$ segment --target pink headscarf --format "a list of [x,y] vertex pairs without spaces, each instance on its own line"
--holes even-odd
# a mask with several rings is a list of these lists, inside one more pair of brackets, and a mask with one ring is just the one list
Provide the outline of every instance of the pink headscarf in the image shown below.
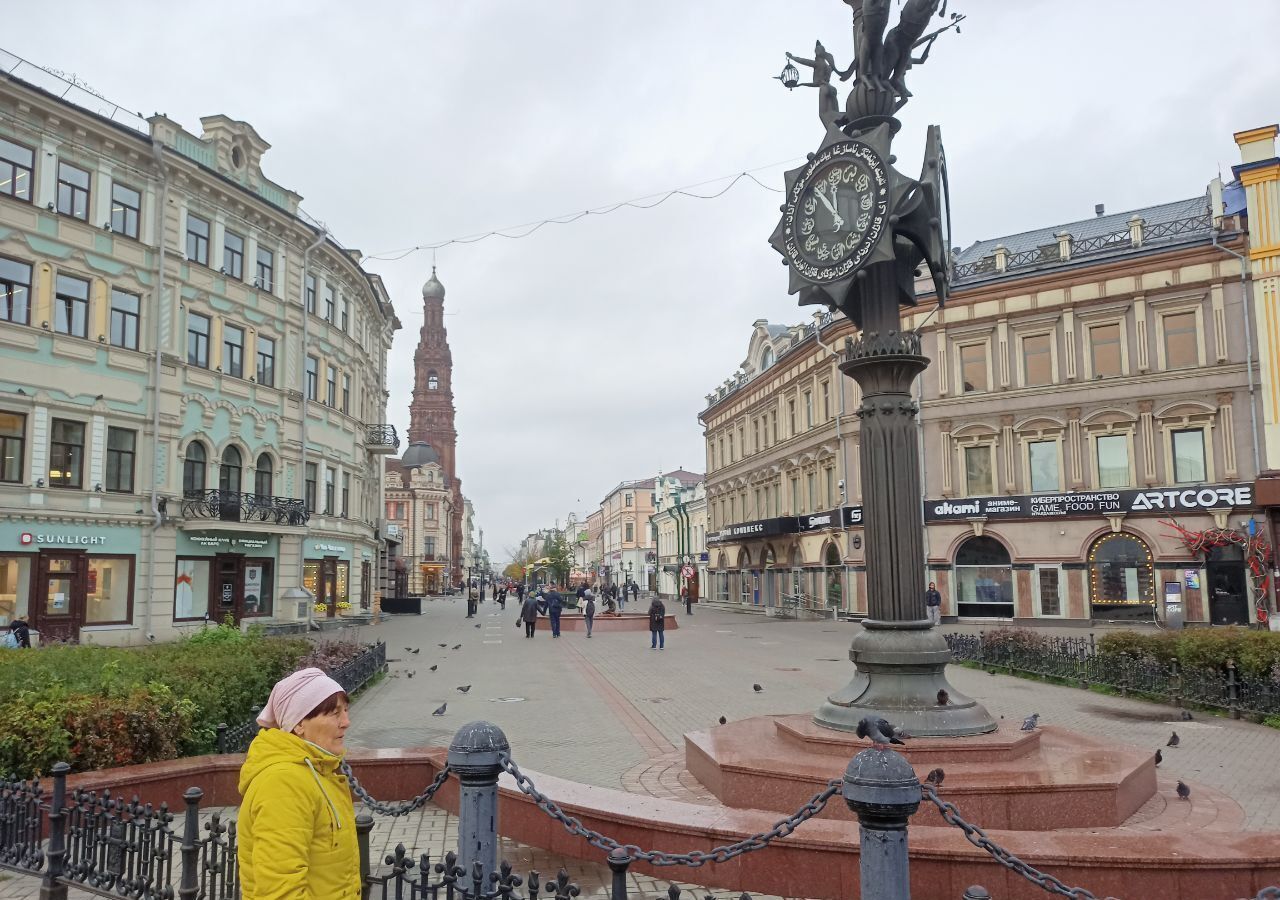
[[256,719],[260,726],[290,732],[312,711],[331,696],[345,691],[341,685],[318,668],[307,668],[295,672],[278,682],[273,688],[266,705]]

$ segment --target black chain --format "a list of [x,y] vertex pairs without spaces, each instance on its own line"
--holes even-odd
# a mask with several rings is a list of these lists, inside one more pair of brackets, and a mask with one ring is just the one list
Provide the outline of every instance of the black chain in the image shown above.
[[431,783],[422,792],[411,800],[395,803],[380,801],[371,796],[358,781],[349,764],[344,760],[340,766],[340,770],[347,778],[353,792],[365,805],[380,815],[395,817],[407,815],[419,809],[430,801],[439,788],[446,782],[450,774],[450,767],[446,764]]
[[960,815],[956,806],[938,797],[934,785],[925,782],[921,787],[923,796],[936,806],[946,822],[961,829],[970,843],[991,855],[996,861],[1052,894],[1082,900],[1099,900],[1094,894],[1084,888],[1070,887],[1054,876],[1041,872],[993,842],[982,828],[965,821]]
[[773,840],[790,835],[800,825],[821,813],[830,799],[841,790],[842,780],[832,779],[825,789],[816,794],[793,815],[774,824],[769,831],[756,834],[730,845],[719,846],[709,851],[694,851],[687,853],[671,853],[653,850],[645,850],[634,844],[622,844],[598,832],[585,827],[579,818],[568,815],[553,801],[540,792],[529,777],[522,773],[510,756],[504,753],[499,757],[503,770],[512,776],[521,791],[532,798],[540,809],[562,824],[568,832],[585,839],[594,847],[609,852],[620,849],[632,860],[641,860],[655,866],[669,866],[678,865],[698,867],[706,863],[722,863],[748,852],[767,847]]

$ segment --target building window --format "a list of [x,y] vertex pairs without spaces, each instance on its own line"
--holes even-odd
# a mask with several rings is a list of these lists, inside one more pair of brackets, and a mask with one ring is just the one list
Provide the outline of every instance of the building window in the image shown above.
[[344,372],[342,376],[341,407],[341,411],[345,414],[349,414],[349,409],[351,386],[351,378],[350,374]]
[[436,544],[437,540],[435,536],[427,536],[424,540],[424,551],[427,559],[434,561],[436,550]]
[[981,617],[1012,617],[1014,610],[1014,590],[1011,560],[1007,549],[997,539],[987,536],[969,538],[958,549],[955,561],[955,595],[958,615]]
[[90,189],[90,174],[84,170],[64,162],[59,162],[57,186],[57,212],[87,221],[88,216]]
[[257,460],[255,470],[255,495],[262,498],[272,497],[273,470],[271,457],[266,453],[261,453]]
[[241,327],[228,324],[223,325],[223,349],[222,368],[224,372],[238,378],[243,378],[244,331]]
[[624,542],[631,543],[634,538],[634,524],[628,521],[625,525],[625,529]]
[[805,512],[817,512],[816,474],[812,472],[806,473],[807,499],[807,506]]
[[1057,567],[1040,567],[1037,571],[1037,587],[1039,599],[1040,612],[1042,616],[1061,616],[1060,571]]
[[258,247],[257,254],[255,285],[262,290],[269,292],[273,291],[274,283],[273,273],[274,265],[274,253],[269,249]]
[[174,609],[174,621],[202,619],[207,613],[209,608],[208,604],[212,581],[213,559],[179,558],[176,562]]
[[137,431],[113,427],[107,427],[107,443],[105,485],[105,490],[109,492],[132,493],[134,488],[134,474]]
[[761,370],[762,372],[768,369],[774,364],[775,360],[774,352],[771,347],[766,347],[762,353],[761,362]]
[[752,429],[753,445],[757,453],[762,449],[760,430],[760,423],[758,418],[752,418]]
[[437,373],[434,371],[429,371],[427,379],[427,386],[428,390],[434,391],[438,389],[439,385],[439,381]]
[[310,400],[316,400],[318,396],[318,361],[315,357],[309,356],[306,359],[305,382],[306,397]]
[[346,518],[349,513],[349,506],[351,483],[351,474],[348,472],[344,472],[342,478],[341,501],[341,515]]
[[826,490],[826,506],[833,509],[837,504],[835,470],[827,467],[824,471]]
[[771,444],[776,444],[778,441],[778,423],[777,410],[775,409],[770,411],[770,424]]
[[0,256],[0,319],[23,325],[29,324],[32,269],[30,265],[6,258]]
[[186,246],[186,255],[188,260],[204,265],[208,265],[208,260],[210,229],[209,221],[188,212],[187,221]]
[[330,286],[326,285],[324,293],[324,306],[323,317],[328,323],[333,323],[335,306],[334,291]]
[[1131,535],[1123,533],[1114,533],[1103,536],[1091,548],[1088,557],[1092,614],[1095,619],[1125,620],[1152,619],[1154,605],[1154,572],[1150,550],[1142,541]]
[[87,280],[59,274],[56,279],[55,300],[55,332],[83,338],[87,337],[87,324],[89,285]]
[[1178,484],[1202,483],[1206,481],[1206,462],[1204,430],[1196,428],[1172,431],[1172,451],[1174,467],[1174,481]]
[[243,280],[243,269],[245,245],[244,237],[227,229],[224,236],[223,273],[238,280]]
[[[25,415],[8,412],[0,412],[0,482],[19,483],[23,482],[23,471],[25,456]],[[0,590],[0,599],[4,592]]]
[[242,457],[238,449],[234,446],[227,446],[223,452],[219,472],[219,490],[225,494],[236,494],[240,493],[242,481]]
[[977,392],[984,392],[988,390],[988,380],[986,344],[969,344],[959,347],[959,355],[961,370],[961,380],[964,393]]
[[1129,447],[1129,439],[1127,435],[1104,435],[1096,437],[1096,450],[1099,488],[1124,488],[1130,486]]
[[267,386],[274,386],[274,357],[275,343],[274,339],[259,334],[256,341],[256,379],[258,383]]
[[731,463],[735,461],[736,457],[735,451],[734,436],[731,430],[728,435],[728,455],[729,453],[728,461]]
[[198,313],[188,312],[188,364],[208,369],[209,361],[210,317]]
[[344,295],[340,301],[340,328],[345,334],[349,329],[349,301]]
[[1199,364],[1199,355],[1197,329],[1197,318],[1195,310],[1166,314],[1162,318],[1166,369],[1172,369],[1194,367]]
[[1060,490],[1058,442],[1054,441],[1034,441],[1027,444],[1029,476],[1031,493],[1056,492]]
[[305,279],[305,299],[306,311],[311,314],[315,314],[316,310],[316,276],[308,274]]
[[987,445],[963,447],[964,464],[967,494],[971,496],[989,495],[994,493],[994,480],[992,447]]
[[111,231],[136,239],[139,235],[141,196],[139,191],[120,183],[112,183]]
[[788,437],[794,436],[797,432],[796,409],[796,404],[794,398],[787,400],[788,412]]
[[626,493],[624,496],[624,506],[629,507],[633,505],[633,495],[630,493]]
[[49,485],[55,487],[82,488],[82,471],[85,440],[85,426],[82,422],[54,419],[51,427]]
[[335,492],[335,470],[331,467],[326,467],[324,477],[324,515],[333,515],[334,510]]
[[204,445],[198,441],[192,443],[187,447],[183,465],[183,488],[184,496],[190,496],[201,493],[205,490],[207,457]]
[[0,193],[21,200],[31,202],[34,167],[34,150],[0,137]]
[[140,305],[140,296],[113,288],[111,294],[110,323],[109,322],[110,341],[113,346],[134,350],[138,349]]
[[1053,383],[1052,348],[1052,334],[1039,334],[1022,337],[1023,369],[1023,386],[1047,385]]
[[436,519],[437,507],[435,503],[426,503],[426,519],[429,521],[433,521]]
[[1115,377],[1122,374],[1121,326],[1118,322],[1106,325],[1092,326],[1089,331],[1093,377]]
[[812,391],[806,391],[803,396],[804,400],[805,425],[806,429],[812,428],[814,424],[812,395]]
[[791,496],[791,515],[798,515],[801,511],[800,480],[798,476],[794,476],[790,478]]
[[88,575],[85,593],[85,624],[124,624],[131,621],[132,605],[133,557],[89,557],[87,561]]
[[820,384],[821,402],[821,415],[824,422],[830,420],[830,386],[829,382],[825,381]]
[[309,462],[305,467],[305,502],[308,512],[314,511],[316,507],[317,479],[317,464]]
[[326,404],[331,407],[337,407],[337,379],[336,368],[332,365],[326,365]]

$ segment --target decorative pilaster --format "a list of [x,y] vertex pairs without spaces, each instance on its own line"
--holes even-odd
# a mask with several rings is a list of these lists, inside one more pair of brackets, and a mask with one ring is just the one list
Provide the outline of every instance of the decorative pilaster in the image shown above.
[[1157,441],[1152,410],[1153,402],[1149,400],[1139,402],[1139,426],[1142,467],[1141,479],[1144,485],[1150,486],[1157,482]]
[[1146,372],[1150,367],[1146,301],[1143,296],[1137,296],[1134,301],[1135,338],[1136,348],[1136,360],[1138,372]]
[[1001,415],[1001,451],[1004,473],[1004,489],[1006,493],[1012,493],[1016,490],[1015,475],[1018,467],[1013,427],[1013,415]]
[[1222,461],[1223,465],[1222,472],[1223,478],[1228,481],[1235,481],[1238,476],[1237,462],[1235,450],[1232,403],[1233,395],[1228,392],[1217,394],[1218,413],[1217,430],[1220,435],[1223,449]]
[[954,495],[953,480],[954,455],[952,443],[952,421],[943,419],[939,424],[941,430],[940,439],[940,455],[942,475],[942,495],[947,498]]
[[1225,317],[1225,307],[1223,286],[1220,282],[1211,286],[1210,291],[1211,308],[1214,336],[1214,353],[1215,361],[1219,363],[1225,362],[1228,358],[1227,347],[1227,331]]
[[1063,314],[1063,328],[1065,377],[1066,381],[1075,381],[1077,374],[1076,337],[1074,325],[1074,312],[1068,308]]
[[1010,370],[1008,344],[1008,320],[1001,318],[997,324],[996,348],[997,360],[997,367],[996,371],[1000,387],[1007,390],[1010,385]]
[[1067,445],[1070,467],[1071,489],[1076,490],[1082,489],[1084,484],[1083,473],[1082,435],[1080,423],[1081,410],[1077,407],[1067,409],[1068,424]]

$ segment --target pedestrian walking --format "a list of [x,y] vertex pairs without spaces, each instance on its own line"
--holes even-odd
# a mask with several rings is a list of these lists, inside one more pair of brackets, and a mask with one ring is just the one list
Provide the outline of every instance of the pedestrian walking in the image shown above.
[[932,626],[937,626],[940,622],[940,611],[942,598],[934,582],[930,582],[925,595],[926,609]]
[[656,595],[651,602],[648,613],[651,636],[651,649],[665,649],[665,606]]
[[466,618],[474,618],[478,610],[478,589],[474,582],[468,582],[467,591],[467,611]]
[[638,601],[638,596],[639,592],[638,583],[633,581],[629,583],[633,601]]
[[243,798],[237,822],[237,853],[242,900],[276,900],[280,898],[306,898],[310,900],[357,900],[361,895],[360,861],[354,807],[347,778],[339,771],[345,751],[344,736],[349,725],[348,696],[340,684],[315,667],[290,674],[275,685],[257,721],[262,728],[252,742],[239,775],[239,791]]
[[563,597],[556,589],[555,585],[553,584],[550,591],[546,596],[546,604],[553,638],[560,638],[560,629],[561,617],[563,606]]
[[684,602],[686,609],[686,614],[692,615],[692,600],[691,593],[687,586],[681,589],[681,596]]
[[592,591],[588,590],[584,592],[584,616],[586,627],[586,635],[589,639],[592,635],[593,623],[596,610],[595,598]]
[[522,600],[520,617],[524,624],[526,638],[533,638],[536,630],[536,625],[538,613],[538,600],[535,594],[529,594]]
[[626,589],[624,585],[620,590],[618,585],[613,585],[613,595],[618,604],[618,609],[620,613],[624,611],[626,598]]

